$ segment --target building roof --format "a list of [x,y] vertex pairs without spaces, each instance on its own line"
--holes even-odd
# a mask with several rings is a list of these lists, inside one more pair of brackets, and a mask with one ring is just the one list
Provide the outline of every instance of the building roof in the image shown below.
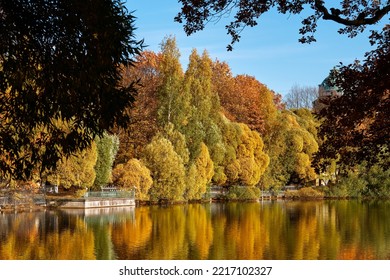
[[323,88],[326,91],[339,91],[339,88],[333,85],[334,83],[335,82],[331,80],[330,76],[328,76],[328,78],[327,76],[319,86]]

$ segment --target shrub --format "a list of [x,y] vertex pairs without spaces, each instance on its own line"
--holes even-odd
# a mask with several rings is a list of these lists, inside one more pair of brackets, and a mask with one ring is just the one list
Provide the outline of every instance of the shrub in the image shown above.
[[305,187],[298,190],[290,190],[286,191],[285,197],[289,199],[319,199],[324,197],[324,193],[311,187]]
[[227,199],[234,200],[250,200],[259,199],[260,195],[260,189],[256,187],[247,187],[237,186],[234,186],[230,187],[226,196]]
[[132,190],[135,189],[136,194],[136,198],[140,200],[145,200],[149,199],[148,192],[152,185],[153,181],[150,174],[150,170],[140,161],[137,159],[131,159],[125,164],[118,164],[113,171],[113,175],[114,184],[118,186],[122,189]]
[[346,176],[342,177],[336,184],[328,186],[325,190],[326,196],[343,198],[350,197],[356,198],[361,197],[377,198],[381,198],[390,197],[390,169],[385,170],[378,166],[374,166],[368,169],[363,165],[357,167],[355,171],[349,171]]
[[366,189],[367,183],[356,173],[354,173],[350,172],[347,177],[345,177],[341,178],[337,184],[331,185],[325,190],[326,196],[331,197],[342,198],[346,198],[348,197],[353,198],[357,198],[361,196],[363,191]]

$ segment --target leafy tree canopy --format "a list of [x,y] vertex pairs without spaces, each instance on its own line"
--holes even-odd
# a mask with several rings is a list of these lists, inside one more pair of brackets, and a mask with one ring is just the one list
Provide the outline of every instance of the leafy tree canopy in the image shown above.
[[174,20],[183,24],[185,32],[189,35],[203,29],[208,22],[217,21],[224,17],[233,15],[233,19],[226,27],[227,31],[231,36],[232,40],[227,50],[232,50],[232,45],[240,40],[240,32],[247,26],[252,27],[258,24],[261,15],[274,9],[283,14],[304,14],[308,16],[302,20],[302,26],[299,31],[302,36],[299,41],[303,43],[310,43],[315,41],[314,33],[320,20],[330,20],[340,24],[339,33],[353,37],[362,32],[369,26],[374,26],[369,37],[370,43],[377,48],[366,54],[366,58],[363,63],[357,62],[348,66],[341,65],[333,75],[332,79],[343,94],[342,98],[337,98],[331,101],[328,108],[319,114],[323,119],[320,134],[323,144],[317,158],[318,167],[325,168],[329,161],[341,156],[341,161],[347,165],[352,165],[365,161],[371,164],[388,161],[383,159],[389,156],[388,118],[389,110],[389,71],[390,67],[389,52],[389,22],[384,20],[390,12],[390,1],[345,0],[335,1],[311,0],[290,1],[280,0],[271,1],[253,0],[230,0],[212,1],[180,0],[182,8]]
[[130,159],[127,163],[123,164],[118,164],[115,168],[112,173],[113,179],[114,184],[124,189],[132,190],[135,189],[136,194],[136,198],[142,200],[148,200],[149,196],[148,192],[152,185],[153,181],[150,174],[150,170],[138,159]]
[[96,175],[94,167],[96,163],[97,159],[97,148],[95,143],[92,143],[89,149],[85,149],[70,157],[61,159],[55,170],[50,172],[47,177],[47,181],[55,185],[61,186],[66,189],[73,187],[80,188],[88,188],[92,186]]
[[379,164],[389,167],[390,145],[390,122],[389,118],[390,112],[390,26],[371,38],[376,44],[376,49],[368,53],[363,63],[357,62],[348,66],[340,65],[332,74],[332,79],[342,93],[340,97],[330,100],[329,105],[322,110],[319,115],[324,119],[320,127],[319,134],[322,144],[316,158],[317,167],[324,169],[329,159],[335,159],[339,158],[341,163],[346,166],[351,166],[366,161],[369,166]]
[[149,170],[153,181],[153,185],[150,190],[150,199],[153,200],[165,199],[172,200],[182,200],[185,189],[185,168],[181,157],[176,153],[172,144],[169,140],[160,135],[156,135],[152,140],[145,148],[143,152],[142,161]]
[[[116,124],[123,125],[129,121],[123,110],[132,103],[134,90],[134,81],[127,86],[120,85],[121,73],[118,66],[132,64],[132,57],[140,51],[143,42],[134,40],[134,17],[130,14],[119,0],[30,0],[17,0],[13,1],[0,1],[0,152],[1,156],[0,169],[3,173],[19,178],[29,177],[36,165],[44,169],[54,166],[62,156],[71,154],[90,145],[95,137]],[[56,125],[54,119],[67,124],[66,130]]]
[[302,20],[302,26],[299,31],[302,36],[299,41],[303,43],[309,43],[315,41],[314,35],[319,20],[330,20],[338,23],[344,26],[338,31],[353,37],[363,31],[367,25],[372,25],[377,23],[390,12],[390,1],[341,0],[338,5],[335,2],[319,0],[289,0],[291,1],[279,0],[268,1],[260,0],[208,0],[204,1],[192,0],[179,0],[182,4],[181,10],[175,18],[177,22],[184,23],[184,30],[189,35],[204,29],[205,25],[211,21],[217,21],[227,15],[234,14],[234,19],[226,26],[227,32],[232,37],[231,44],[228,45],[228,50],[232,50],[232,45],[240,40],[240,33],[247,26],[252,27],[257,25],[261,15],[268,12],[272,9],[277,9],[278,12],[284,14],[298,14],[302,13],[304,9],[310,9],[311,13],[307,17]]

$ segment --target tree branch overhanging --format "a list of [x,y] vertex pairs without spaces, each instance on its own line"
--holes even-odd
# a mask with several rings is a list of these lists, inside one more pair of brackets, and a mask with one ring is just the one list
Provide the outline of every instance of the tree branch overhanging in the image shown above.
[[345,18],[340,17],[340,10],[332,8],[328,10],[324,5],[324,1],[320,0],[315,0],[315,7],[323,14],[322,18],[325,20],[331,20],[343,25],[348,26],[353,26],[372,25],[378,23],[384,16],[390,12],[390,5],[385,6],[381,9],[379,8],[371,18],[363,12],[358,15],[355,19],[351,19]]

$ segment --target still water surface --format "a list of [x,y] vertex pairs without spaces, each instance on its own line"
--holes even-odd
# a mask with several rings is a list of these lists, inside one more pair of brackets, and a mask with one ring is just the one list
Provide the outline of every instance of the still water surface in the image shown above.
[[180,259],[273,259],[292,260],[307,259],[390,259],[390,201],[367,202],[357,201],[314,201],[304,202],[280,201],[278,202],[193,204],[169,206],[165,207],[157,206],[85,210],[47,211],[24,213],[0,213],[0,259],[63,259],[105,259],[152,259],[157,260]]

